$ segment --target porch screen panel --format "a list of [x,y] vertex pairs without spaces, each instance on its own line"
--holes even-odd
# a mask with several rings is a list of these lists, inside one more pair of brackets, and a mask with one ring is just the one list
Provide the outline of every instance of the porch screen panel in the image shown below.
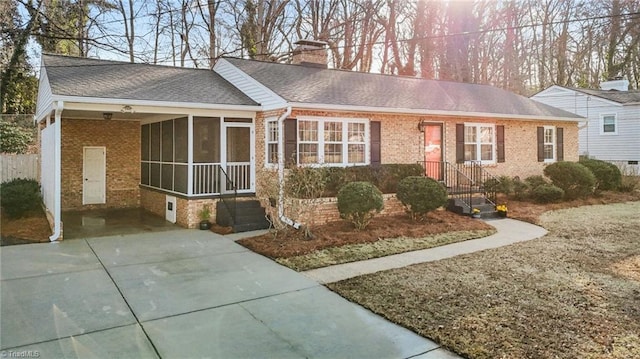
[[[182,118],[175,119],[174,124],[174,133],[175,155],[175,162],[183,163],[187,163],[188,159],[188,119],[186,117]],[[186,181],[185,184],[186,187]]]
[[161,185],[163,189],[172,190],[173,190],[173,164],[162,164],[161,175]]
[[150,181],[149,185],[151,186],[160,188],[160,178],[161,168],[159,163],[151,163],[150,166]]
[[175,164],[174,169],[174,191],[186,194],[187,192],[187,165]]
[[193,122],[194,139],[193,146],[193,159],[195,163],[220,163],[220,119],[212,117],[194,117]]
[[173,124],[174,120],[170,120],[162,122],[162,152],[161,150],[162,158],[162,162],[174,162],[174,148],[173,144],[174,144],[173,138],[174,134]]
[[150,184],[149,180],[150,172],[150,168],[149,163],[145,162],[141,163],[141,184],[148,185]]
[[150,157],[150,125],[142,125],[141,130],[141,159],[144,161],[148,161]]
[[160,161],[160,157],[161,133],[161,123],[152,123],[151,126],[151,140],[150,138],[151,146],[151,161]]

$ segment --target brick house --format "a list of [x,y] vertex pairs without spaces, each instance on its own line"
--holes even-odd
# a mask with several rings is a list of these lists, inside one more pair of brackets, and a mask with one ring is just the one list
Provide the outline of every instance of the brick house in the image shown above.
[[[578,116],[490,86],[477,85],[326,69],[326,53],[319,42],[301,42],[292,65],[227,58],[219,60],[212,71],[49,55],[43,55],[36,118],[41,130],[43,199],[56,227],[53,240],[60,234],[60,211],[74,209],[142,207],[186,227],[194,227],[198,221],[198,213],[204,204],[215,205],[221,196],[232,191],[237,195],[250,197],[261,192],[256,176],[264,174],[283,177],[284,158],[306,165],[345,166],[425,162],[427,175],[442,180],[445,165],[457,164],[459,168],[479,166],[495,175],[527,176],[541,173],[546,163],[561,160],[578,160]],[[287,220],[282,208],[281,219]]]

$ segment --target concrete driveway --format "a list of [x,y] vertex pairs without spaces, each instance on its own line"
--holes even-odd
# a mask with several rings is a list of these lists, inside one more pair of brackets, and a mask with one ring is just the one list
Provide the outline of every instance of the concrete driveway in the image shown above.
[[435,344],[344,299],[304,276],[279,265],[236,244],[230,238],[203,231],[191,230],[177,230],[166,232],[71,240],[58,243],[1,247],[0,353],[4,357],[81,358],[331,358],[455,358]]

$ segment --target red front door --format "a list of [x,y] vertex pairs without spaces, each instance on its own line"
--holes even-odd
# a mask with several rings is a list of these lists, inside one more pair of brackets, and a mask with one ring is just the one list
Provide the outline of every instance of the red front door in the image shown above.
[[427,176],[440,181],[444,179],[442,177],[443,173],[442,164],[443,159],[442,144],[443,125],[440,123],[429,123],[424,126],[424,140],[425,166],[426,176]]

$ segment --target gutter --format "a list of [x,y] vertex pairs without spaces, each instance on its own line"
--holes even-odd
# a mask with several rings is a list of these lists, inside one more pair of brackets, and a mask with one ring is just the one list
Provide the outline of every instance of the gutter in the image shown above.
[[61,232],[61,116],[64,106],[64,101],[57,101],[57,105],[55,109],[54,138],[54,157],[55,161],[54,170],[54,207],[53,211],[54,223],[54,229],[53,233],[49,238],[50,242],[55,242],[60,238]]
[[278,119],[278,180],[279,184],[278,205],[278,218],[284,223],[296,229],[300,229],[301,224],[285,216],[284,211],[284,193],[285,195],[284,180],[285,155],[284,146],[284,120],[292,113],[292,107],[288,106],[285,111]]

